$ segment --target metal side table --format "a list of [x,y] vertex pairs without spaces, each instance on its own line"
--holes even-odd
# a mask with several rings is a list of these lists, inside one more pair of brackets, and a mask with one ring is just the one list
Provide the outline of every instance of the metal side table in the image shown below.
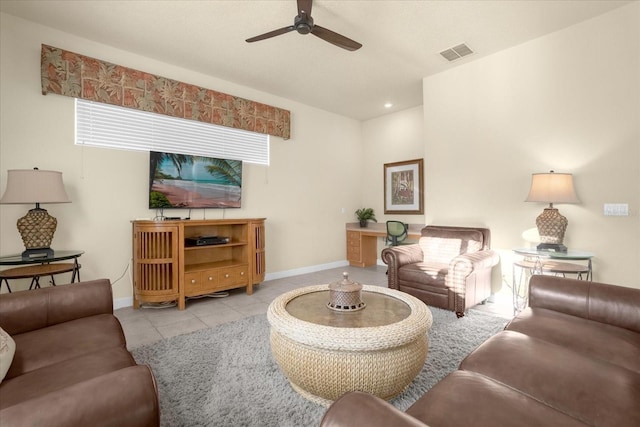
[[[0,291],[4,281],[9,292],[11,291],[9,280],[25,278],[32,278],[29,290],[41,287],[39,281],[42,276],[51,276],[51,285],[55,286],[54,275],[68,272],[72,273],[71,283],[80,280],[80,270],[81,266],[78,262],[78,259],[85,251],[69,250],[65,251],[54,251],[54,256],[38,257],[23,259],[21,255],[15,255],[0,257],[0,266],[20,266],[3,270],[0,270]],[[67,263],[59,263],[59,261],[73,260],[73,262]]]
[[540,250],[533,248],[517,248],[512,251],[521,258],[513,262],[513,295],[514,315],[526,308],[528,304],[528,286],[529,278],[534,274],[544,274],[559,275],[563,277],[571,275],[580,280],[593,280],[592,258],[596,255],[588,251],[569,250],[566,252],[559,252]]

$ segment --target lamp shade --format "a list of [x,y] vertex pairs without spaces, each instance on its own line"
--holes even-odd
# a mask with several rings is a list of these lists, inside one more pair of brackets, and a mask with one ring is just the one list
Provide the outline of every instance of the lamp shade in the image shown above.
[[549,173],[540,173],[532,174],[532,180],[529,193],[525,201],[530,202],[561,203],[580,203],[575,193],[572,174],[562,173],[555,173],[552,171]]
[[24,170],[8,170],[7,181],[5,192],[0,200],[0,204],[28,204],[67,203],[71,202],[64,188],[61,172],[35,169],[28,169]]

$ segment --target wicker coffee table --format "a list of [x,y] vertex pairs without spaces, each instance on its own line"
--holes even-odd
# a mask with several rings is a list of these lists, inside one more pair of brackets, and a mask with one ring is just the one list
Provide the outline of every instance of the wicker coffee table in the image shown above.
[[370,393],[386,400],[391,399],[402,392],[420,372],[426,359],[428,346],[427,333],[432,323],[432,316],[425,304],[408,294],[382,287],[363,286],[362,301],[366,303],[366,309],[353,312],[336,312],[326,307],[329,297],[328,285],[317,285],[293,290],[278,297],[270,304],[267,315],[271,326],[270,338],[272,351],[277,362],[294,389],[306,398],[326,406],[347,392],[357,390]]

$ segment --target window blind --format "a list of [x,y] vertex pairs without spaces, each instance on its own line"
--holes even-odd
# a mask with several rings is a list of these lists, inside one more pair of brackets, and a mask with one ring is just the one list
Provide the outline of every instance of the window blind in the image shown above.
[[75,144],[116,149],[147,151],[156,151],[240,160],[250,163],[269,165],[269,135],[183,119],[101,103],[89,101],[77,98],[75,104]]

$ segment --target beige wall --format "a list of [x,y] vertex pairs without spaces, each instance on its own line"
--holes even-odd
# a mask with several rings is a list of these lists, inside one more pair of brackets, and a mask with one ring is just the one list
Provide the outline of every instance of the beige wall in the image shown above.
[[[406,223],[425,224],[424,215],[384,214],[384,164],[409,160],[424,158],[423,110],[421,106],[414,108],[392,113],[379,118],[370,120],[363,123],[363,161],[362,206],[374,208],[378,222],[383,223],[388,220],[399,220]],[[378,243],[378,255],[384,247],[384,238],[379,238]]]
[[[266,217],[267,273],[272,275],[345,262],[345,222],[356,220],[353,213],[360,205],[362,166],[361,122],[353,120],[258,91],[83,39],[1,13],[0,38],[0,191],[4,192],[7,170],[36,167],[61,171],[72,204],[43,205],[59,222],[52,247],[60,249],[81,249],[87,252],[81,257],[83,279],[106,277],[114,281],[124,273],[124,277],[114,285],[115,299],[131,298],[131,283],[128,268],[131,256],[131,219],[152,217],[155,213],[147,208],[148,153],[78,147],[74,145],[74,102],[71,98],[54,95],[42,96],[40,88],[40,44],[44,43],[149,72],[288,109],[292,116],[292,138],[287,141],[271,137],[271,163],[270,167],[251,165],[244,166],[243,208],[238,210],[206,210],[206,219],[241,217]],[[6,255],[19,252],[24,249],[14,223],[32,207],[24,205],[0,205],[0,254]],[[192,218],[203,218],[204,210],[192,210]],[[167,213],[186,216],[187,210]],[[17,284],[17,288],[28,286],[28,281]]]
[[[525,245],[521,232],[535,225],[535,219],[545,206],[537,203],[525,203],[532,173],[552,170],[573,173],[580,205],[556,205],[569,221],[565,242],[569,248],[595,252],[594,279],[634,287],[640,287],[640,68],[640,4],[635,3],[602,16],[482,59],[458,66],[449,71],[425,78],[423,82],[424,100],[426,187],[426,221],[437,223],[485,225],[492,229],[493,247],[501,251],[503,272],[507,280],[511,275],[511,248]],[[630,217],[604,217],[603,203],[629,203]]]
[[[363,205],[375,207],[379,220],[397,219],[407,222],[491,227],[494,247],[501,254],[501,268],[494,270],[494,290],[512,282],[512,248],[531,245],[522,238],[522,232],[535,227],[535,220],[545,205],[525,202],[532,173],[553,170],[573,173],[580,204],[556,206],[570,220],[565,242],[570,248],[594,252],[595,279],[640,288],[640,130],[639,8],[637,3],[597,18],[488,57],[453,67],[448,71],[424,79],[424,106],[386,115],[363,123],[364,159]],[[383,163],[420,158],[425,160],[425,215],[383,215]],[[603,203],[629,203],[629,217],[604,217]]]

